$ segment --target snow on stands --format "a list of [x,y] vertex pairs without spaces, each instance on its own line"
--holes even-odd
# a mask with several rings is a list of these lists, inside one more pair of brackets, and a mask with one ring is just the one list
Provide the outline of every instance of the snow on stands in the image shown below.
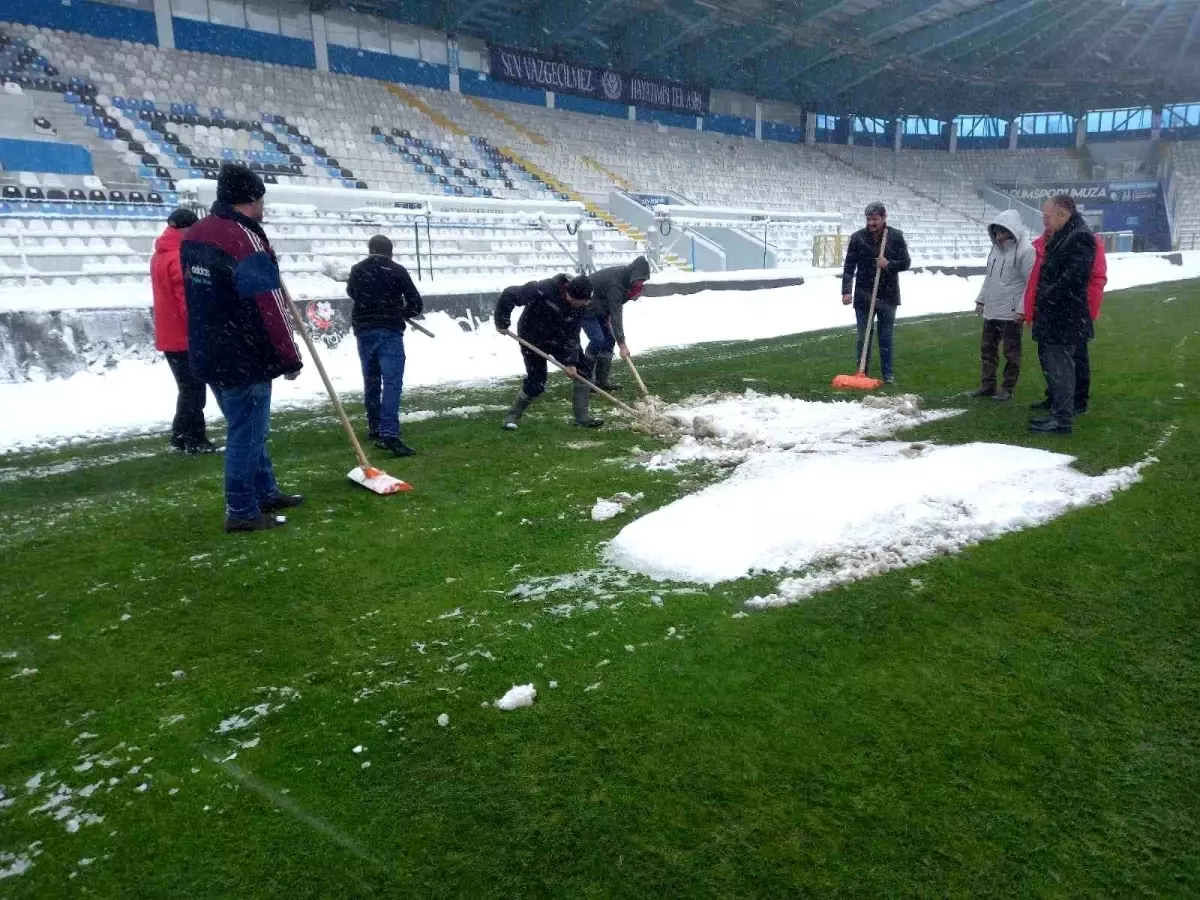
[[[175,405],[175,384],[164,361],[125,360],[107,371],[79,373],[69,378],[0,385],[0,454],[168,430]],[[841,305],[838,273],[826,271],[811,276],[803,286],[751,291],[713,291],[640,299],[626,309],[627,330],[634,353],[711,341],[751,340],[852,325],[853,314]],[[435,340],[409,331],[406,341],[406,387],[431,387],[517,376],[524,370],[513,341],[498,334],[486,322],[470,333],[450,316],[441,313],[429,315],[423,323],[438,336]],[[903,277],[901,318],[972,310],[981,279],[915,272]],[[1200,276],[1200,253],[1184,254],[1184,266],[1173,266],[1160,257],[1122,257],[1111,260],[1109,287],[1115,289]],[[275,408],[313,407],[327,402],[314,366],[307,365],[296,382],[274,382]],[[361,369],[352,337],[323,355],[338,391],[361,392]],[[213,423],[221,418],[211,397],[207,413]],[[79,303],[60,297],[63,302],[41,308],[77,307]]]
[[1001,534],[1041,524],[1075,507],[1103,502],[1140,479],[1141,470],[1155,460],[1149,454],[1137,464],[1090,477],[1071,469],[1072,457],[1040,450],[986,443],[951,446],[870,440],[925,421],[957,414],[952,411],[922,412],[907,398],[868,397],[856,402],[814,402],[748,392],[741,396],[688,405],[687,414],[712,421],[711,438],[683,438],[678,445],[646,462],[650,468],[674,468],[685,463],[708,462],[738,466],[728,478],[628,524],[604,551],[609,564],[656,579],[713,584],[764,574],[785,574],[773,593],[746,600],[748,609],[789,605],[831,587],[924,561]]

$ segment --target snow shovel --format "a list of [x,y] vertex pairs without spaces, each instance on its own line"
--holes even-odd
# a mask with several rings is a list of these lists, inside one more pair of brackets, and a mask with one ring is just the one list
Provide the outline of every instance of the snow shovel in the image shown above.
[[642,416],[636,410],[581,376],[577,374],[572,375],[567,371],[567,367],[550,355],[510,330],[505,329],[504,333],[515,340],[522,346],[546,360],[577,381],[587,386],[596,393],[604,397],[620,409],[637,419]]
[[634,377],[643,400],[650,401],[651,398],[645,385],[635,365],[631,355],[625,355],[624,360]]
[[406,317],[404,320],[407,324],[415,330],[431,338],[436,338],[435,334],[412,319]]
[[338,396],[329,378],[302,316],[286,287],[281,284],[281,292],[286,300],[296,326],[306,345],[358,460],[359,466],[349,472],[347,478],[376,494],[385,495],[412,490],[411,485],[386,473],[371,465],[345,412]]
[[[880,380],[869,377],[866,373],[866,368],[871,346],[876,301],[881,275],[883,270],[877,267],[872,291],[866,330],[858,372],[854,375],[838,375],[833,378],[832,385],[835,389],[847,389],[868,391],[877,389],[884,383]],[[887,240],[887,229],[885,228],[881,242],[879,259],[884,259]]]

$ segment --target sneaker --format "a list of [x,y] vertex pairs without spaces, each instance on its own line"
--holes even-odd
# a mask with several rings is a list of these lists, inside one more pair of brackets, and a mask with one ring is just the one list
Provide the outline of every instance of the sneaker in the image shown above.
[[1045,410],[1049,410],[1051,407],[1049,399],[1044,400],[1036,403],[1030,404],[1029,409],[1042,411]]
[[260,508],[263,513],[268,515],[280,510],[296,508],[302,505],[305,501],[304,495],[300,494],[293,495],[279,494],[275,498],[265,501],[260,501]]
[[576,420],[573,424],[577,427],[596,429],[602,427],[604,424],[604,420],[594,417],[589,416],[587,419],[581,420]]
[[894,375],[889,374],[883,377],[883,382],[886,384],[894,384],[896,380]]
[[519,426],[519,417],[516,415],[511,413],[506,415],[502,423],[502,428],[505,430],[518,430]]
[[382,437],[374,443],[377,448],[392,452],[395,456],[402,457],[409,457],[416,454],[415,450],[402,442],[399,437]]
[[260,514],[256,519],[242,520],[226,518],[225,525],[225,532],[230,533],[253,532],[269,530],[285,525],[287,521],[285,517],[266,514]]
[[172,436],[169,441],[169,445],[172,450],[179,452],[184,452],[187,445],[187,443],[182,437]]
[[1089,408],[1087,404],[1077,405],[1074,408],[1074,415],[1078,416],[1086,414],[1088,412]]
[[209,440],[205,439],[200,441],[185,442],[182,447],[182,451],[190,455],[210,454],[219,452],[221,448]]
[[986,389],[980,388],[970,392],[968,396],[975,398],[993,397],[996,393],[994,389]]
[[1032,420],[1029,426],[1031,432],[1037,433],[1048,434],[1070,435],[1072,432],[1072,425],[1068,423],[1064,423],[1052,418]]
[[1012,392],[1002,389],[991,396],[994,401],[999,403],[1012,401]]

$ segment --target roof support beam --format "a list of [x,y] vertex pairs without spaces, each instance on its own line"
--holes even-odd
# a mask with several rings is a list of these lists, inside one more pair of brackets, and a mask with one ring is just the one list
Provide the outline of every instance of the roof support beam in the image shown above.
[[[861,34],[857,37],[864,44],[868,44],[889,28],[940,5],[944,0],[908,0],[904,3],[894,0],[875,11],[863,14],[859,20]],[[800,57],[784,81],[785,84],[791,84],[802,75],[813,68],[833,61],[847,54],[843,52],[829,52],[823,47],[816,52]]]
[[635,64],[640,64],[659,57],[667,53],[683,43],[694,39],[698,32],[706,31],[718,22],[716,11],[715,10],[706,17],[692,22],[679,31],[670,39],[651,48],[637,58]]
[[886,42],[879,46],[883,59],[867,66],[864,71],[855,72],[859,67],[856,62],[845,58],[829,66],[823,79],[825,88],[836,94],[841,94],[875,77],[889,68],[895,59],[918,57],[966,39],[1004,19],[1023,13],[1040,4],[1043,0],[998,0],[993,4]]
[[1177,5],[1177,0],[1168,0],[1159,11],[1151,23],[1145,30],[1137,42],[1129,49],[1120,62],[1120,68],[1124,68],[1147,46],[1151,39],[1155,37],[1164,20],[1174,11]]
[[1188,29],[1184,39],[1177,53],[1174,63],[1174,68],[1178,68],[1183,62],[1187,55],[1188,48],[1200,30],[1200,7],[1192,13]]
[[[1139,12],[1141,8],[1132,4],[1122,12],[1122,7],[1114,6],[1109,9],[1118,12],[1117,17],[1109,22],[1099,40],[1093,43],[1093,48],[1098,49],[1104,46],[1110,34]],[[1056,50],[1063,46],[1068,46],[1074,38],[1092,24],[1091,20],[1081,24],[1058,40],[1053,42],[1027,61],[1030,66],[1040,62]]]
[[[1023,21],[980,44],[972,44],[947,56],[944,61],[949,63],[995,47],[1004,48],[997,57],[1009,54],[1014,49],[1061,23],[1063,17],[1062,8],[1052,7],[1027,21]],[[1017,36],[1019,38],[1012,46],[1006,46],[1006,40]]]
[[990,67],[1000,60],[1013,55],[1018,49],[1036,41],[1051,31],[1057,31],[1060,35],[1067,34],[1069,39],[1089,25],[1103,18],[1107,9],[1097,4],[1091,4],[1078,8],[1084,14],[1069,20],[1079,26],[1068,32],[1063,32],[1062,27],[1066,25],[1066,21],[1059,21],[1059,28],[1044,29],[1039,31],[1030,33],[1024,38],[1011,46],[1001,49],[981,63],[980,67],[985,69]]
[[789,33],[781,29],[777,29],[774,35],[767,39],[760,41],[756,38],[751,41],[751,45],[743,52],[709,70],[710,79],[715,79],[734,69],[738,68],[742,63],[753,58],[762,56],[765,52],[789,40]]

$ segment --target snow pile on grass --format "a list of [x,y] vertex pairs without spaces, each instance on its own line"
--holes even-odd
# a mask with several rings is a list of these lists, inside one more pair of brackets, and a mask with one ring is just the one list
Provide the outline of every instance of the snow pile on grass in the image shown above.
[[606,521],[616,517],[644,498],[644,494],[639,492],[636,496],[625,492],[620,492],[609,498],[597,498],[596,502],[591,511],[591,517],[593,521],[600,522]]
[[521,708],[532,707],[537,695],[536,687],[531,683],[524,685],[515,685],[500,698],[495,703],[496,708],[506,711],[511,711]]
[[717,584],[765,573],[787,574],[772,594],[747,600],[749,609],[788,605],[831,587],[930,559],[1004,533],[1044,523],[1073,508],[1103,502],[1137,481],[1152,455],[1133,465],[1090,477],[1071,469],[1072,457],[1046,451],[998,444],[978,443],[952,447],[868,440],[947,413],[926,413],[854,403],[821,403],[748,394],[695,407],[691,413],[712,418],[716,438],[687,438],[646,465],[671,469],[685,462],[707,461],[736,467],[729,478],[628,524],[605,549],[608,563],[655,579]]

